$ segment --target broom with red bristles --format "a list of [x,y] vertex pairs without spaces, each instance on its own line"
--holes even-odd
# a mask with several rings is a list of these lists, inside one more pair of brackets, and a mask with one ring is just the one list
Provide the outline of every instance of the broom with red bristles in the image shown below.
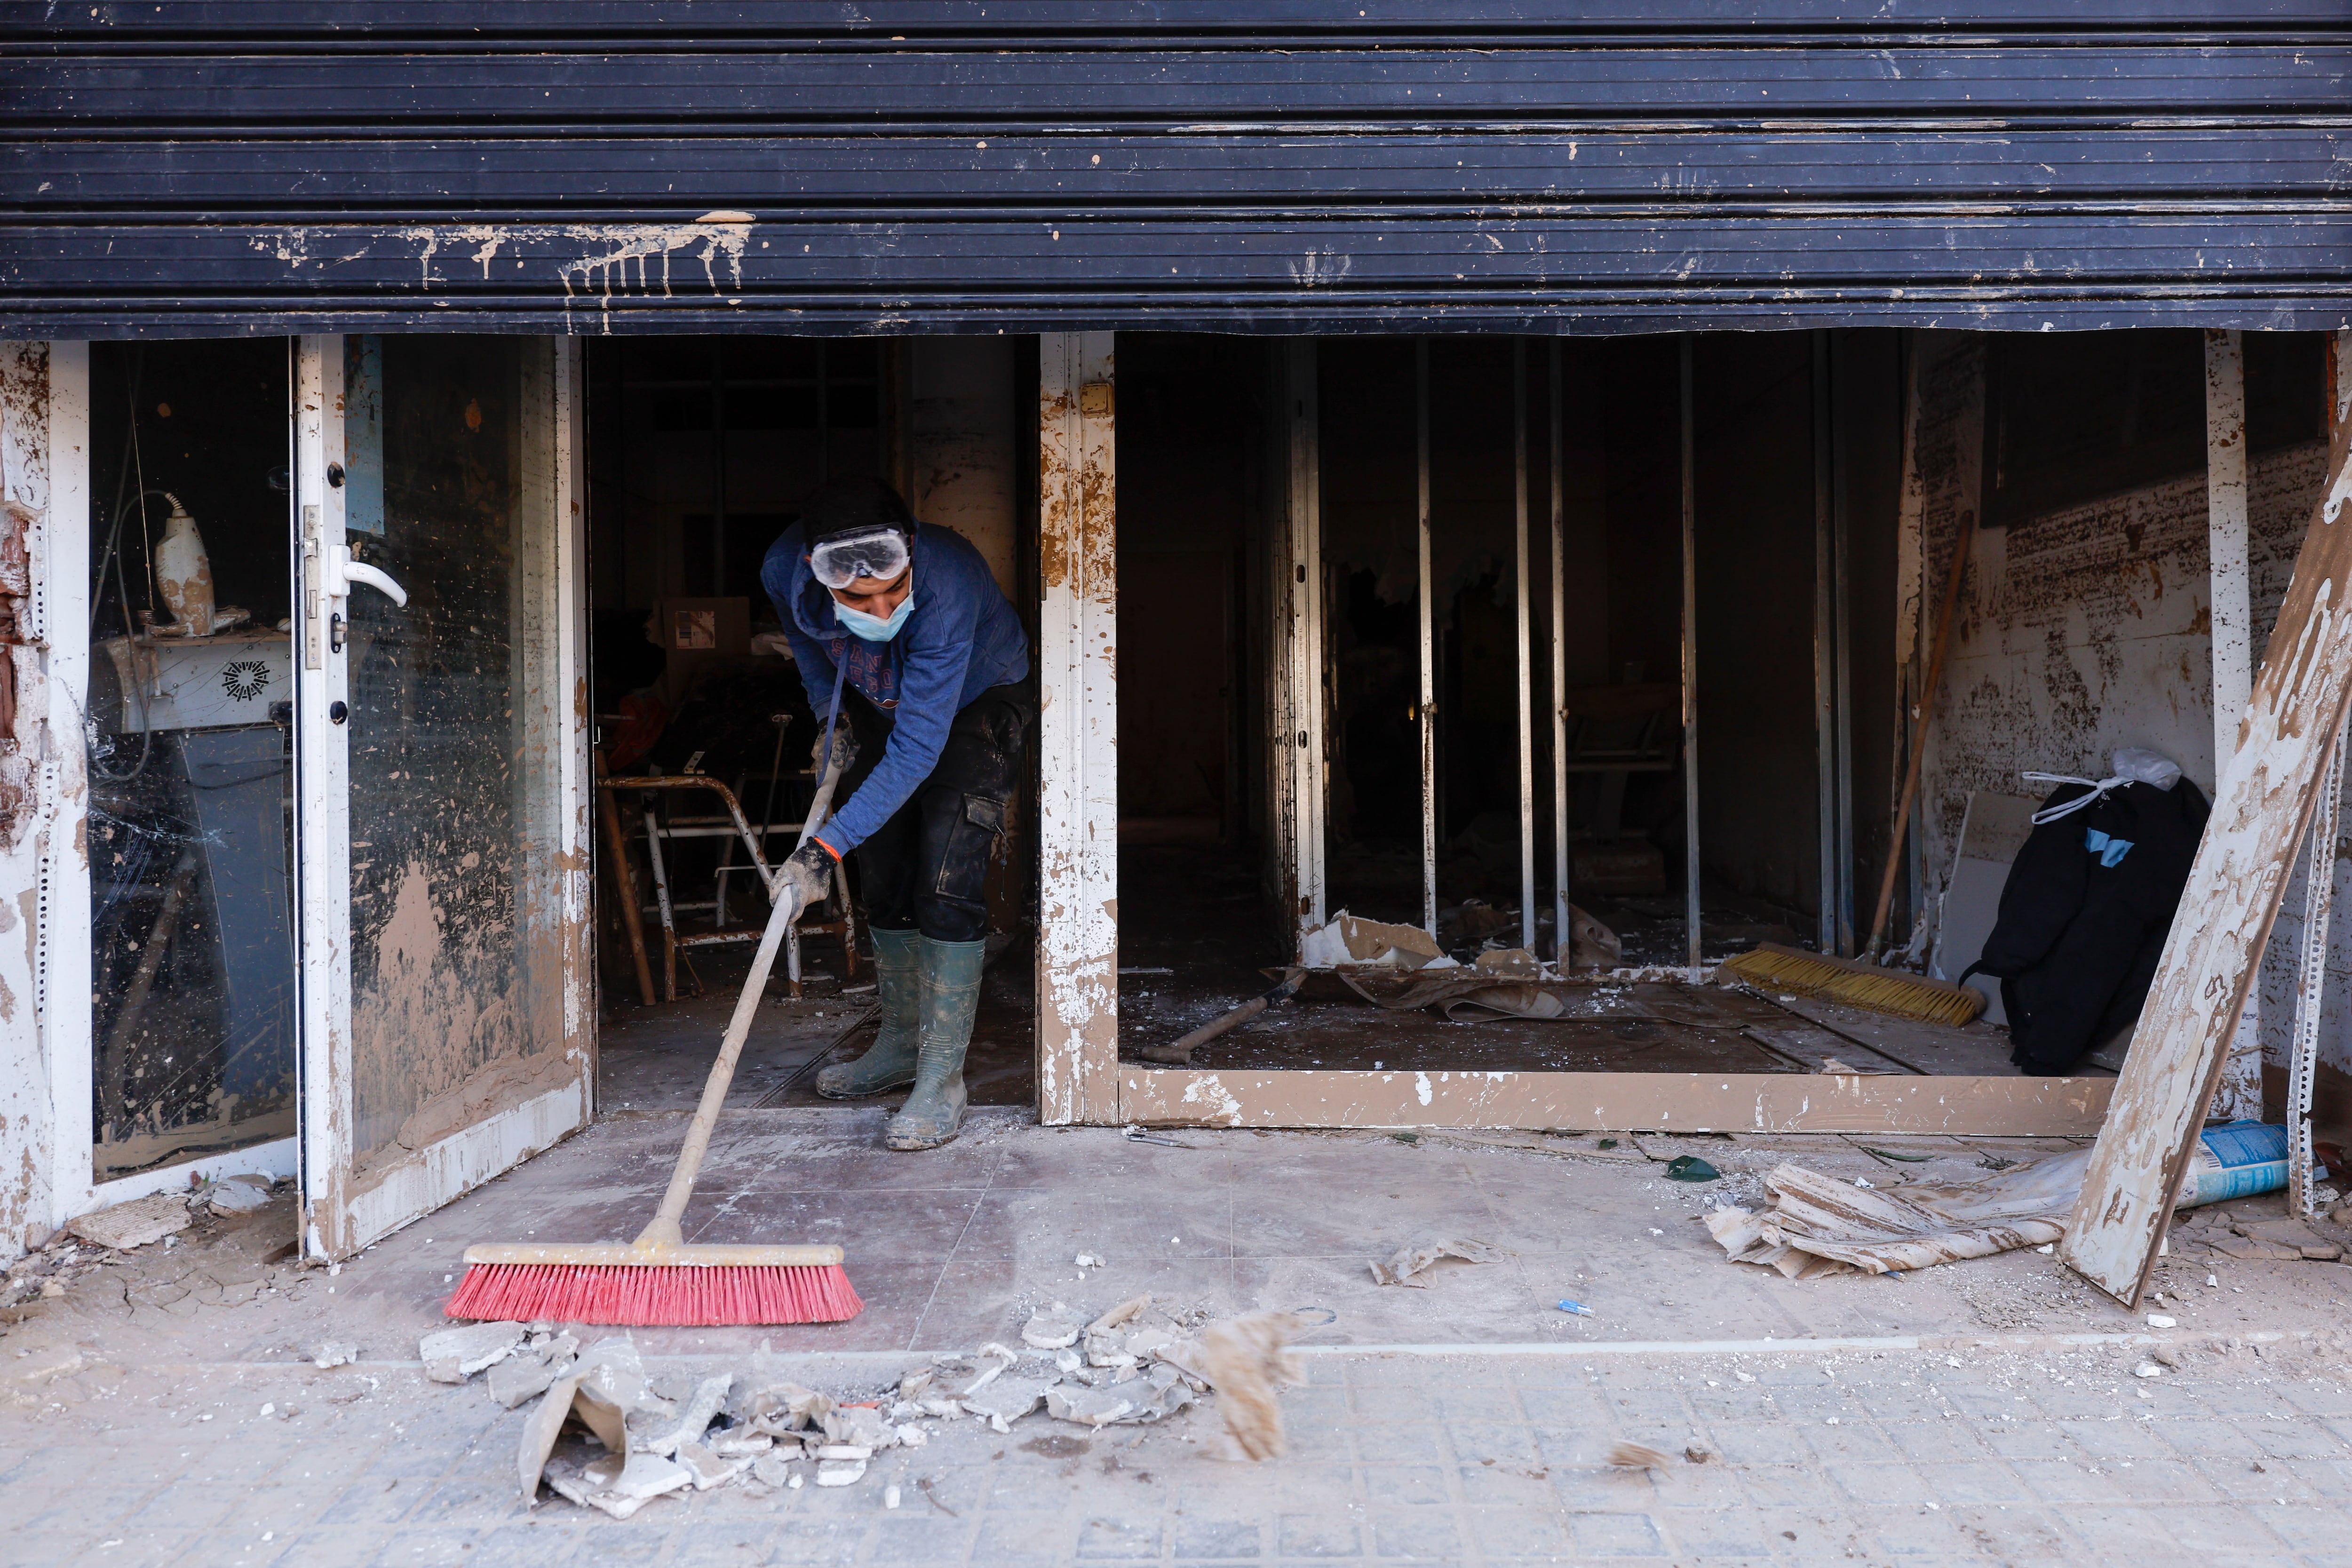
[[[633,1242],[574,1245],[492,1244],[469,1247],[463,1257],[469,1268],[444,1311],[448,1317],[481,1321],[550,1321],[619,1326],[730,1326],[841,1321],[855,1316],[864,1306],[843,1269],[844,1252],[838,1246],[685,1245],[681,1219],[777,952],[799,911],[797,892],[782,886],[772,889],[773,908],[656,1216]],[[825,816],[842,765],[829,741],[824,776],[801,836],[804,844]]]

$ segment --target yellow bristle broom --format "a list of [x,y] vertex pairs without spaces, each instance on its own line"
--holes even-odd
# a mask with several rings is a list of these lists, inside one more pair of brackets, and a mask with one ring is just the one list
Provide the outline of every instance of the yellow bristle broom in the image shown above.
[[1721,967],[1763,991],[1797,994],[1842,1003],[1893,1016],[1958,1026],[1969,1023],[1981,1013],[1987,1002],[1981,993],[1971,988],[1861,962],[1840,959],[1769,942],[1727,960]]

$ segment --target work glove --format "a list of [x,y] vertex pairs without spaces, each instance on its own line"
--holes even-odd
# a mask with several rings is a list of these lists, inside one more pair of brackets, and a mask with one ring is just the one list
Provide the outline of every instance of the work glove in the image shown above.
[[821,781],[826,763],[828,736],[833,737],[834,752],[845,775],[855,762],[858,751],[854,731],[845,718],[837,718],[829,724],[821,723],[812,748],[812,766]]
[[782,897],[788,889],[797,899],[796,913],[807,911],[824,901],[832,887],[836,862],[829,850],[814,837],[795,850],[780,868],[780,885],[776,896]]

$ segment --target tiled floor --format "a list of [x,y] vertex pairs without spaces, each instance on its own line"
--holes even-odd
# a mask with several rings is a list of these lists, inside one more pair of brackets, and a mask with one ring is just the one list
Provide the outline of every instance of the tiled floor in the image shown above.
[[[2002,1353],[1789,1350],[1762,1354],[1311,1356],[1308,1384],[1282,1396],[1290,1453],[1258,1466],[1225,1460],[1215,1414],[1196,1409],[1159,1426],[1090,1433],[1034,1415],[1000,1437],[971,1420],[943,1427],[923,1448],[887,1450],[854,1489],[687,1494],[615,1523],[550,1499],[524,1510],[510,1477],[520,1414],[395,1368],[219,1370],[168,1383],[140,1371],[53,1383],[47,1409],[0,1418],[0,1490],[10,1563],[445,1564],[1027,1563],[2128,1563],[2137,1567],[2346,1563],[2341,1511],[2352,1489],[2352,1399],[2336,1363],[2303,1355],[2199,1354],[2162,1381],[2130,1376],[2137,1352],[2081,1349]],[[1664,1450],[1664,1470],[1612,1468],[1603,1457],[1622,1438]],[[808,1379],[844,1391],[890,1375],[872,1367]]]
[[[1801,1284],[1725,1260],[1696,1216],[1716,1200],[1753,1200],[1762,1173],[1784,1159],[1879,1181],[1963,1177],[1999,1145],[1906,1138],[1928,1163],[1889,1163],[1841,1139],[1706,1141],[1722,1181],[1689,1186],[1663,1178],[1674,1140],[1517,1136],[1188,1131],[1177,1149],[988,1109],[946,1150],[898,1156],[877,1146],[887,1106],[730,1111],[688,1221],[701,1238],[839,1241],[867,1310],[841,1326],[638,1331],[639,1347],[671,1370],[765,1364],[836,1392],[877,1389],[929,1352],[1013,1340],[1034,1307],[1055,1298],[1097,1310],[1144,1290],[1180,1310],[1320,1305],[1336,1318],[1307,1337],[1311,1385],[1285,1395],[1293,1451],[1260,1467],[1223,1462],[1214,1415],[1092,1436],[1034,1415],[1003,1439],[962,1422],[919,1450],[891,1450],[861,1487],[671,1500],[618,1524],[549,1501],[526,1514],[511,1481],[518,1415],[421,1378],[413,1359],[474,1240],[627,1237],[653,1210],[687,1121],[679,1109],[625,1110],[329,1274],[230,1256],[226,1238],[110,1267],[0,1339],[0,1563],[345,1564],[887,1563],[1753,1562],[2352,1563],[2337,1525],[2352,1489],[2352,1415],[2336,1355],[2251,1334],[2339,1331],[2352,1274],[2334,1265],[2172,1258],[2157,1277],[2179,1343],[2228,1346],[2152,1380],[2130,1375],[2139,1352],[2105,1342],[2147,1329],[2030,1250],[1888,1279],[1841,1276]],[[1366,1265],[1403,1244],[1474,1237],[1514,1250],[1502,1263],[1440,1266],[1423,1289],[1376,1286]],[[1618,1437],[1712,1454],[1654,1476],[1599,1462]],[[322,1340],[358,1343],[362,1365],[321,1373],[305,1358]]]
[[[913,1157],[878,1148],[887,1106],[732,1112],[722,1121],[685,1226],[691,1239],[838,1242],[867,1310],[848,1324],[761,1331],[779,1351],[959,1349],[1013,1333],[1035,1304],[1059,1297],[1104,1306],[1142,1291],[1220,1312],[1265,1305],[1328,1307],[1339,1315],[1329,1337],[1357,1344],[1574,1342],[1980,1332],[1996,1324],[2051,1331],[2114,1331],[2137,1321],[2032,1251],[1906,1277],[1848,1276],[1796,1284],[1763,1269],[1728,1265],[1697,1217],[1715,1202],[1754,1197],[1761,1173],[1790,1157],[1878,1179],[1953,1179],[1973,1172],[1988,1146],[1952,1140],[1906,1141],[1938,1158],[1894,1168],[1839,1139],[1706,1142],[1726,1180],[1695,1186],[1664,1180],[1658,1162],[1682,1145],[1628,1137],[1605,1155],[1591,1139],[1486,1140],[1428,1135],[1410,1144],[1379,1133],[1194,1132],[1178,1148],[1124,1141],[1113,1129],[1038,1129],[1022,1111],[982,1110],[952,1146]],[[685,1118],[667,1112],[614,1117],[377,1247],[343,1272],[341,1291],[404,1327],[427,1327],[473,1240],[626,1239],[646,1221],[665,1184]],[[2330,1301],[2205,1288],[2200,1263],[2179,1314],[2193,1331],[2325,1322]],[[1425,1289],[1375,1286],[1367,1265],[1402,1247],[1444,1236],[1483,1239],[1517,1254],[1501,1264],[1440,1266]],[[699,1331],[661,1343],[682,1351],[710,1342]],[[1071,1266],[1080,1251],[1108,1259],[1099,1270]],[[2255,1282],[2252,1266],[2232,1266],[2230,1285]],[[1563,1314],[1560,1299],[1584,1302],[1592,1317]]]

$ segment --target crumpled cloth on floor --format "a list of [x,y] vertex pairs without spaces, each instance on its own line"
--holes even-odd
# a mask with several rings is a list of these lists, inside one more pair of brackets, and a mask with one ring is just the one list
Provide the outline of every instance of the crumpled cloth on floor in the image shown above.
[[1733,1260],[1773,1268],[1792,1279],[1853,1270],[1879,1273],[1912,1269],[2053,1242],[2063,1237],[2091,1153],[2087,1146],[1968,1181],[1864,1188],[1845,1180],[1783,1163],[1764,1178],[1772,1203],[1759,1212],[1726,1205],[1706,1215],[1710,1231]]

